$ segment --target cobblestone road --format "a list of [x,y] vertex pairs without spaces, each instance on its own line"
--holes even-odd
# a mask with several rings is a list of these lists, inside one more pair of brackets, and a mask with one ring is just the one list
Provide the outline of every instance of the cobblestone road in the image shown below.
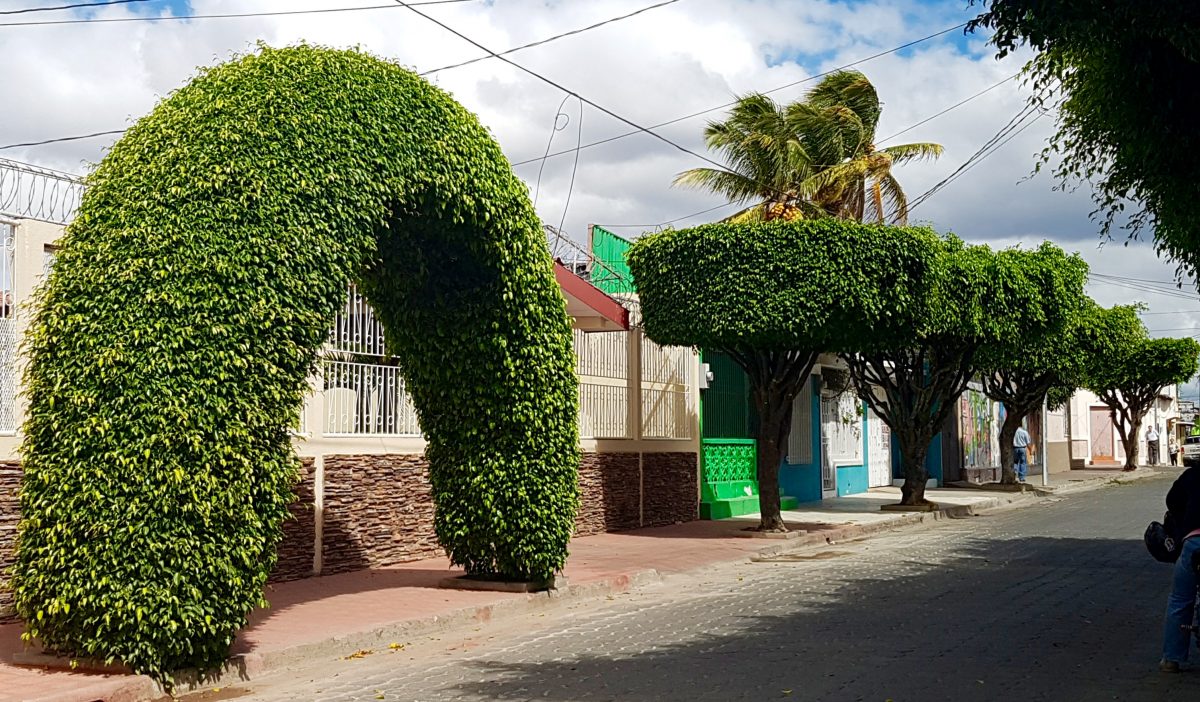
[[1156,671],[1169,568],[1150,560],[1139,539],[1146,522],[1160,516],[1168,481],[1160,478],[1040,502],[1035,506],[946,522],[932,528],[889,534],[853,544],[836,544],[791,560],[741,565],[663,585],[570,612],[413,643],[402,651],[322,664],[261,681],[240,700],[598,700],[798,700],[922,702],[936,700],[1073,700],[1200,701],[1200,671],[1170,677]]

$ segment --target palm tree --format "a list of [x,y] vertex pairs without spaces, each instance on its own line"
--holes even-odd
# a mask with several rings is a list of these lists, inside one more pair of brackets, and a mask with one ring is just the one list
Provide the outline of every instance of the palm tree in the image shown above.
[[876,131],[883,108],[875,88],[862,73],[855,71],[839,71],[826,76],[789,114],[795,130],[821,133],[830,151],[841,150],[841,160],[827,162],[806,184],[817,204],[834,216],[862,221],[906,223],[908,212],[907,198],[901,185],[892,173],[892,167],[916,160],[935,159],[943,153],[943,147],[937,143],[921,142],[878,148]]
[[708,148],[722,154],[730,168],[694,168],[677,175],[673,184],[709,190],[722,195],[732,202],[743,203],[757,201],[754,205],[731,216],[728,220],[793,218],[818,216],[822,213],[807,198],[802,184],[815,173],[803,145],[790,130],[786,110],[765,95],[753,93],[740,98],[725,121],[709,123],[705,130],[705,140]]
[[814,217],[829,216],[866,221],[907,223],[907,197],[891,170],[891,166],[941,155],[942,146],[928,142],[877,148],[875,134],[882,108],[874,87],[862,73],[842,70],[827,76],[801,101],[782,107],[762,94],[750,94],[740,99],[725,121],[709,123],[705,131],[706,145],[724,155],[729,169],[697,168],[679,174],[673,184],[706,189],[726,196],[732,202],[759,202],[727,219],[732,220]]

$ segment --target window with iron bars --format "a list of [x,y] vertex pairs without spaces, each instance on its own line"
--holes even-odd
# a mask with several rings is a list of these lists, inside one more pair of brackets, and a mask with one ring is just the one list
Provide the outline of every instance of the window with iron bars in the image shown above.
[[421,436],[416,413],[399,369],[394,360],[386,354],[383,327],[369,304],[354,286],[350,286],[345,305],[338,313],[327,345],[319,362],[325,403],[324,430],[325,435],[359,436],[370,435]]

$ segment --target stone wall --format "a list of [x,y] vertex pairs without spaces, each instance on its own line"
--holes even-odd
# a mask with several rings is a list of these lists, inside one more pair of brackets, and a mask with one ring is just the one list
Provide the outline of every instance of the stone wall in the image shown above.
[[[434,536],[432,498],[428,478],[428,465],[422,455],[327,455],[321,467],[313,458],[304,458],[301,478],[278,551],[278,564],[270,580],[279,581],[393,565],[444,555]],[[687,521],[698,519],[697,455],[693,453],[583,453],[579,472],[581,502],[576,525],[577,537]],[[0,570],[12,567],[19,510],[18,491],[22,473],[18,462],[0,462]],[[0,621],[11,620],[11,595],[0,588]],[[318,535],[321,546],[320,564],[315,557]]]
[[642,467],[643,481],[643,526],[660,526],[699,519],[698,467],[696,453],[673,452],[669,453],[643,453]]
[[297,500],[290,506],[291,517],[284,525],[284,536],[277,550],[278,562],[271,576],[272,581],[292,580],[312,576],[314,571],[315,531],[316,519],[314,497],[314,458],[303,458],[302,462],[301,479],[295,490]]
[[584,536],[613,531],[632,529],[641,526],[641,469],[638,453],[583,453],[579,470],[580,504],[576,522],[576,536]]
[[[15,543],[18,523],[20,518],[18,492],[22,476],[22,471],[18,462],[0,462],[0,573],[7,573],[15,561]],[[12,594],[5,588],[0,588],[0,622],[6,622],[14,619],[12,612]]]
[[392,565],[443,555],[437,543],[433,526],[433,505],[428,477],[428,465],[422,455],[331,455],[324,458],[324,498],[322,533],[322,574],[326,574]]

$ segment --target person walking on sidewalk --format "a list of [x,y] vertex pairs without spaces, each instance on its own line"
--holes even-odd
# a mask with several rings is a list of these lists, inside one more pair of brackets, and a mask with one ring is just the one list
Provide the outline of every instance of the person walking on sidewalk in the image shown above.
[[1026,482],[1028,468],[1027,453],[1031,440],[1030,436],[1024,427],[1018,426],[1013,440],[1014,456],[1014,467],[1017,479],[1021,483]]
[[1170,464],[1173,468],[1178,465],[1178,457],[1179,447],[1178,442],[1174,434],[1171,434],[1168,438],[1168,447]]
[[1172,587],[1168,600],[1164,628],[1163,655],[1160,664],[1160,670],[1169,673],[1179,672],[1181,664],[1187,661],[1192,633],[1188,628],[1193,622],[1198,581],[1197,567],[1200,559],[1200,465],[1185,470],[1175,482],[1166,496],[1166,503],[1173,525],[1173,536],[1183,539],[1178,559],[1174,565]]
[[1159,434],[1156,425],[1152,424],[1149,428],[1146,435],[1148,446],[1148,452],[1147,457],[1149,465],[1157,465],[1159,461]]

